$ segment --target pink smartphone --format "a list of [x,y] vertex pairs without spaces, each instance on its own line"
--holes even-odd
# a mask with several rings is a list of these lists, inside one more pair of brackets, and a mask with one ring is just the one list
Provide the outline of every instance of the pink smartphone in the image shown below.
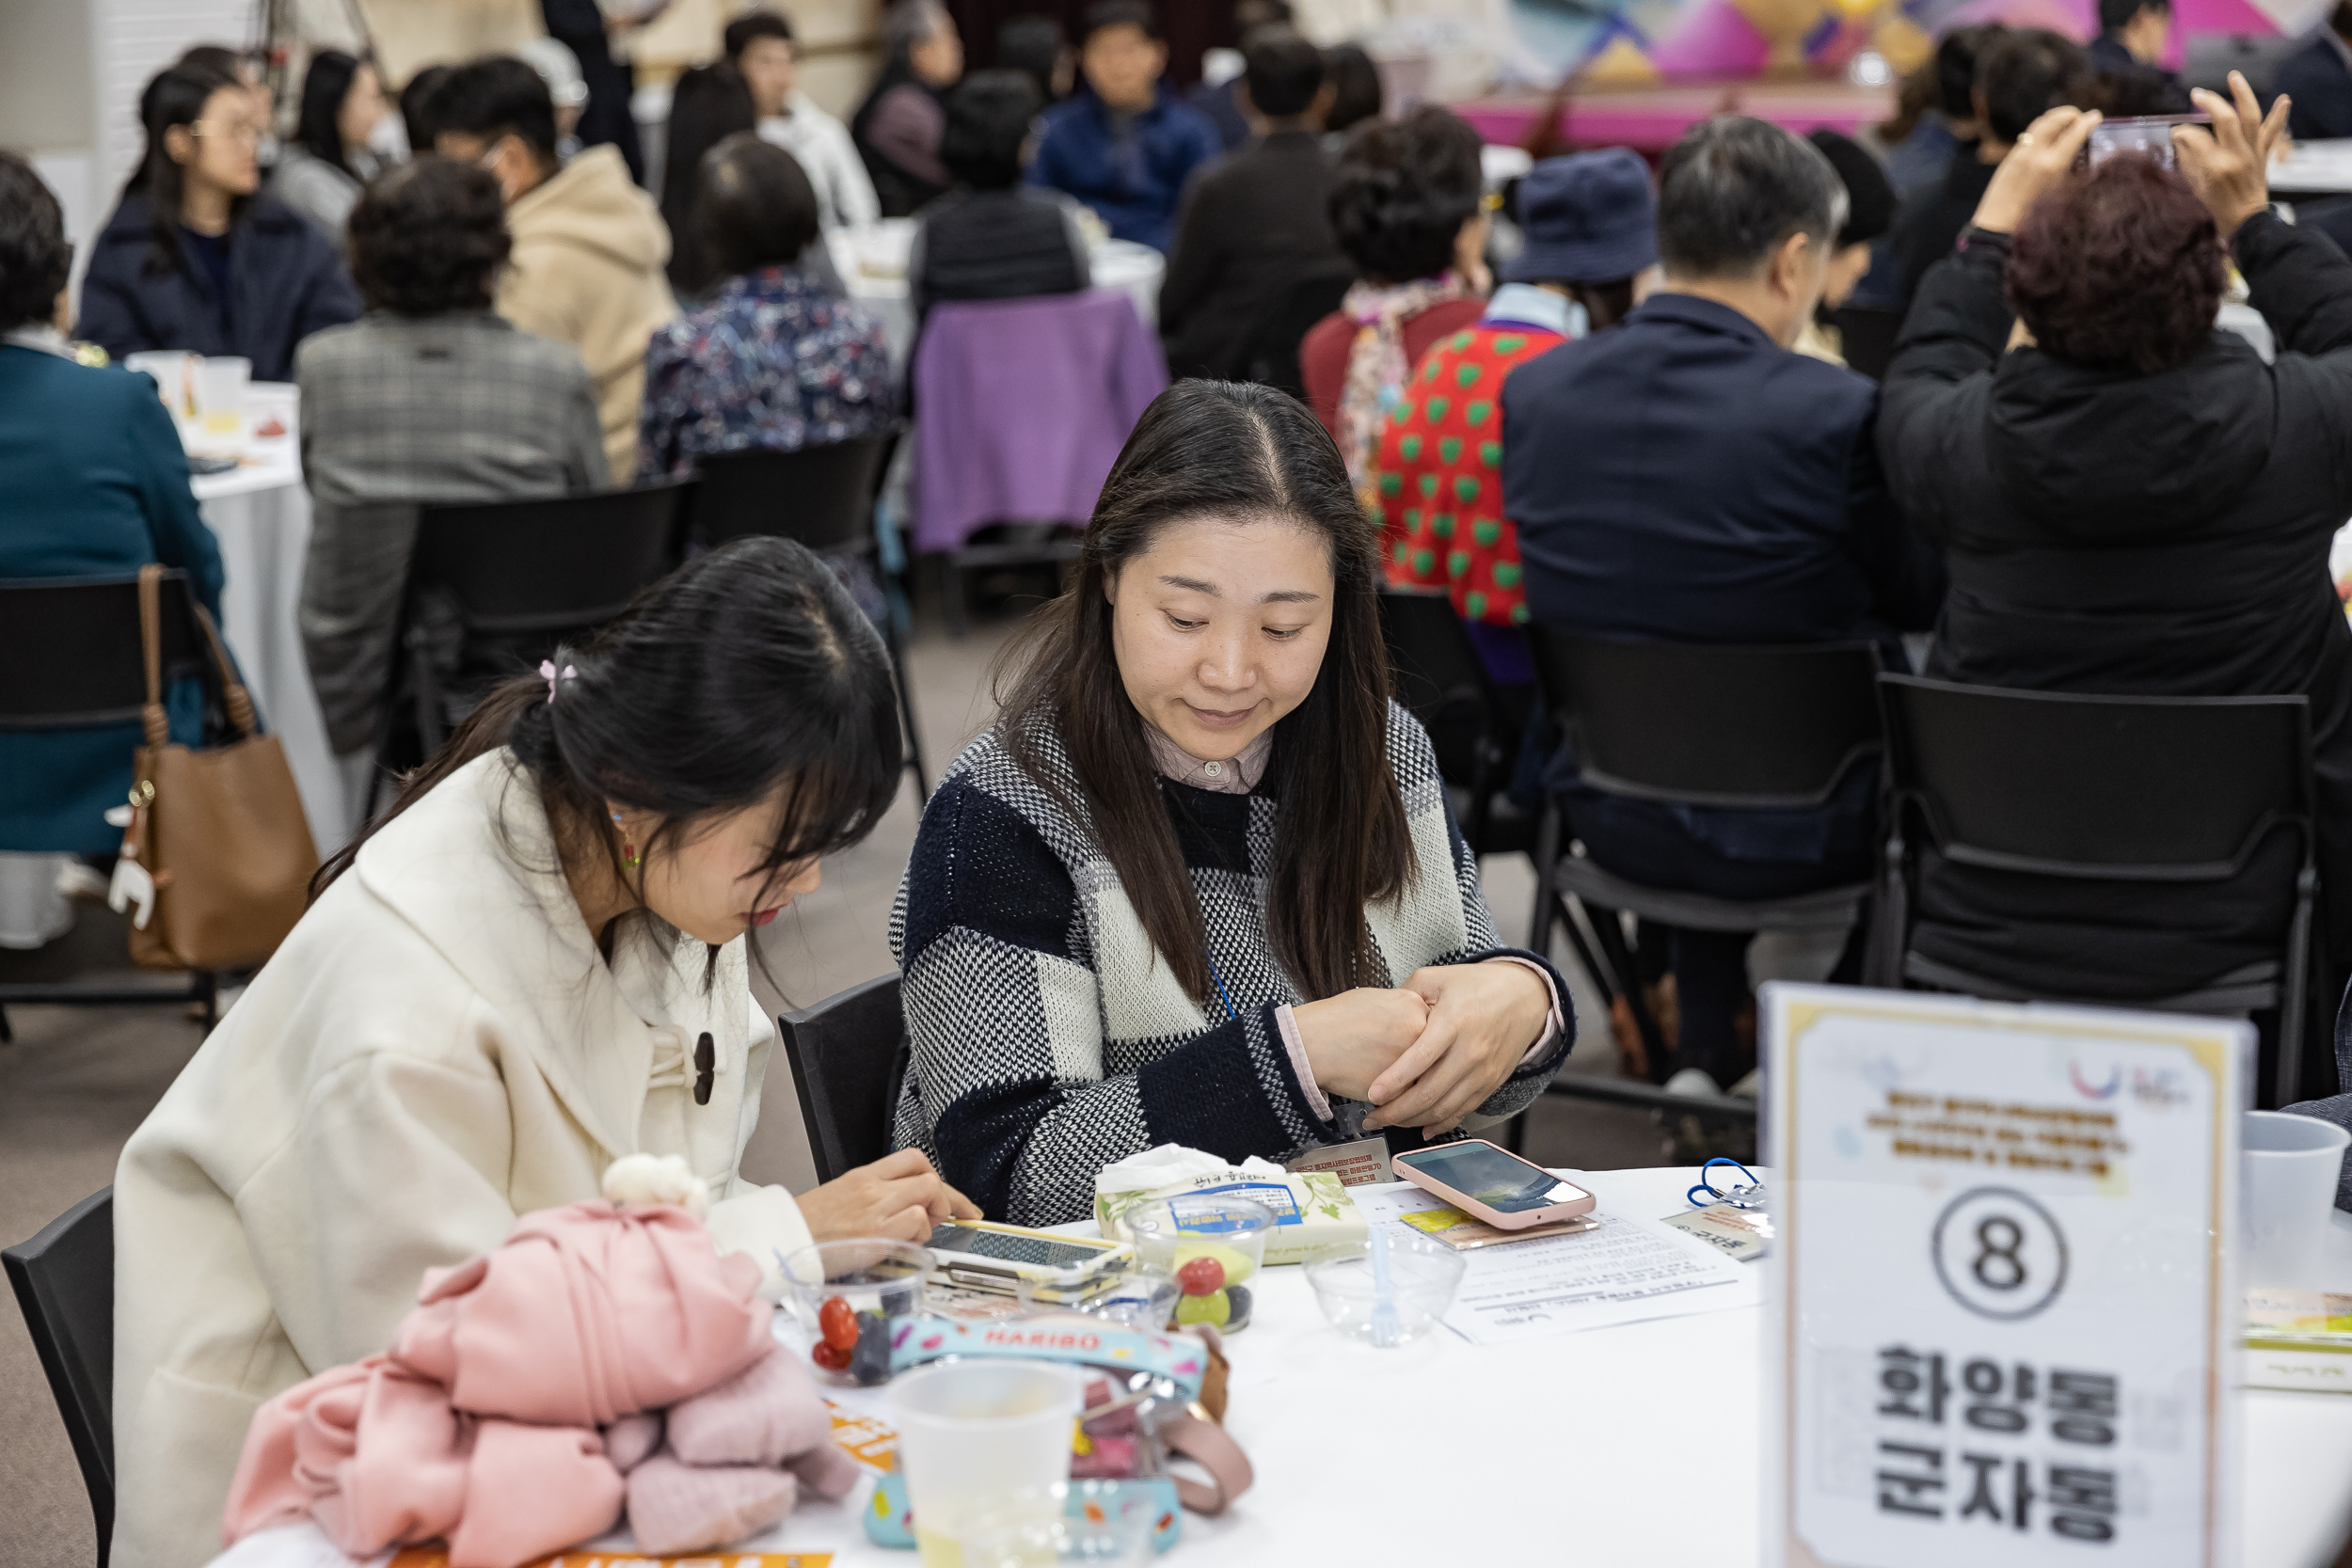
[[1403,1179],[1443,1198],[1477,1219],[1500,1228],[1518,1229],[1587,1214],[1597,1206],[1594,1196],[1488,1141],[1466,1138],[1392,1156],[1391,1164]]

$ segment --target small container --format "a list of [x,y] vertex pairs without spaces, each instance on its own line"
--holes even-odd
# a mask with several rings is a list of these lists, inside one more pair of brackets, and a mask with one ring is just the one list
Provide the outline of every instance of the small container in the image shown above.
[[[1391,1234],[1388,1250],[1391,1299],[1396,1314],[1397,1345],[1416,1338],[1434,1327],[1451,1305],[1468,1263],[1463,1255],[1428,1238]],[[1375,1274],[1368,1243],[1351,1243],[1320,1252],[1306,1262],[1305,1273],[1327,1320],[1344,1334],[1368,1345],[1375,1344]]]
[[1180,1291],[1171,1321],[1176,1327],[1206,1323],[1229,1335],[1248,1326],[1255,1288],[1248,1284],[1262,1265],[1267,1237],[1276,1223],[1271,1209],[1251,1200],[1205,1194],[1155,1200],[1128,1211],[1120,1220],[1132,1238],[1141,1271],[1173,1276]]
[[1070,1467],[1075,1422],[1084,1400],[1079,1371],[1064,1364],[972,1358],[914,1369],[893,1387],[890,1399],[917,1545],[927,1568],[959,1568],[963,1535],[983,1524],[994,1532],[1048,1528],[1059,1517]]
[[898,1320],[924,1311],[926,1277],[935,1265],[932,1254],[926,1248],[885,1239],[850,1239],[806,1246],[780,1259],[790,1291],[795,1316],[812,1336],[811,1361],[821,1378],[837,1386],[873,1386],[890,1381],[891,1339]]

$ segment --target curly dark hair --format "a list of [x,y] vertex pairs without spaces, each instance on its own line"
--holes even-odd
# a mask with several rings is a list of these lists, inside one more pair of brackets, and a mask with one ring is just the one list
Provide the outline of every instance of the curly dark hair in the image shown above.
[[72,249],[65,237],[60,203],[29,164],[11,154],[0,152],[0,331],[11,330],[30,323],[47,323],[53,316],[57,296],[67,285]]
[[1327,209],[1339,246],[1371,281],[1394,284],[1442,274],[1454,262],[1457,234],[1480,208],[1484,194],[1480,135],[1456,116],[1441,108],[1426,105],[1403,120],[1377,124],[1357,133],[1341,156]]
[[2226,251],[2211,215],[2180,176],[2144,154],[2118,154],[2038,201],[2016,233],[2007,272],[2007,296],[2043,351],[2076,363],[2157,373],[2183,364],[2210,336],[2225,281]]
[[511,250],[501,188],[495,177],[478,166],[427,154],[397,166],[370,183],[353,211],[348,224],[352,273],[368,309],[425,317],[450,310],[488,309],[497,273]]

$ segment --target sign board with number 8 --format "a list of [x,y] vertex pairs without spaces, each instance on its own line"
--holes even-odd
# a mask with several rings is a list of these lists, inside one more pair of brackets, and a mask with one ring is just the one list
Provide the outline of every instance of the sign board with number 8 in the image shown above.
[[2235,1403],[2227,1398],[2237,1296],[2228,1242],[2237,1201],[2238,1116],[2254,1038],[2245,1022],[1776,984],[1763,997],[1778,1248],[1771,1259],[1764,1561],[1791,1568],[2025,1568],[2105,1561],[2142,1568],[2229,1568],[2235,1546]]

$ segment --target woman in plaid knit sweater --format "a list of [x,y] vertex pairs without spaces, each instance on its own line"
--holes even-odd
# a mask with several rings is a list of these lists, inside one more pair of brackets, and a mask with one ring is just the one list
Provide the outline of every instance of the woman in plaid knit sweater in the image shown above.
[[893,922],[913,1055],[898,1132],[992,1215],[1027,1224],[1067,1221],[1086,1213],[1102,1166],[1161,1142],[1268,1159],[1385,1129],[1408,1144],[1506,1119],[1533,1101],[1571,1042],[1565,987],[1545,958],[1501,947],[1423,731],[1391,701],[1376,611],[1377,532],[1359,510],[1332,439],[1299,404],[1259,388],[1189,380],[1154,401],[1104,483],[1074,586],[1042,615],[1016,667],[999,721],[963,753],[929,804]]

